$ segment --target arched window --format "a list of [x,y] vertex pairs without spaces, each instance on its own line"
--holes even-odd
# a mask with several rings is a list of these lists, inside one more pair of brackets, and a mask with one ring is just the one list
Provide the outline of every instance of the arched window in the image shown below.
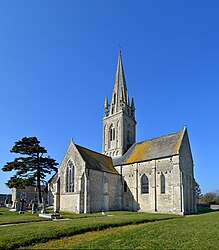
[[67,164],[66,175],[66,192],[74,192],[74,176],[75,172],[74,174],[75,171],[74,166],[72,162],[73,161],[69,161],[68,166]]
[[114,106],[112,104],[112,110],[111,108],[112,111],[112,115],[114,112]]
[[148,194],[149,192],[149,182],[148,178],[144,173],[141,178],[141,193],[144,194]]
[[161,194],[164,194],[165,192],[165,177],[162,173],[160,177],[161,185]]
[[110,150],[113,146],[112,142],[115,140],[115,128],[113,126],[113,124],[112,124],[109,129],[109,148]]

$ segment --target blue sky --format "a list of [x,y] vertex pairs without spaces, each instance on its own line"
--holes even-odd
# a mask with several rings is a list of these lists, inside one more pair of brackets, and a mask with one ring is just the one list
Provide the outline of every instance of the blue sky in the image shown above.
[[[119,47],[121,46],[125,74],[130,97],[135,98],[137,126],[137,142],[180,130],[187,124],[195,166],[195,177],[203,193],[219,190],[218,124],[219,120],[218,110],[219,104],[219,1],[215,0],[208,1],[196,0],[183,1],[111,0],[64,0],[15,1],[1,0],[0,5],[0,113],[1,117],[0,130],[0,167],[15,157],[10,151],[15,142],[25,136],[36,136],[47,149],[50,156],[61,162],[71,138],[78,144],[101,152],[103,105],[106,94],[111,97]],[[0,193],[8,193],[9,191],[4,184],[11,174],[0,171]]]

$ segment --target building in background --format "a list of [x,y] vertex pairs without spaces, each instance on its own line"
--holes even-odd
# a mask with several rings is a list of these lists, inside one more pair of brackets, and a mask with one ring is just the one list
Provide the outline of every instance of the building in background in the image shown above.
[[[38,196],[37,187],[35,186],[29,186],[22,189],[18,188],[12,188],[12,202],[19,201],[23,199],[25,202],[27,207],[32,201],[38,201]],[[42,185],[41,188],[42,192],[42,196],[43,200],[47,202],[48,198],[47,191],[47,187],[46,185]]]

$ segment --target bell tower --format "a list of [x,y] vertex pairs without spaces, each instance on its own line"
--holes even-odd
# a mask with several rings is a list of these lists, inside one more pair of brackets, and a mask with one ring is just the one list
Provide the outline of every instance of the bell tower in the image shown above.
[[129,97],[127,89],[126,84],[121,55],[121,50],[118,56],[118,60],[115,79],[114,86],[112,94],[112,98],[110,104],[108,102],[108,97],[105,98],[104,107],[103,129],[102,148],[102,153],[109,156],[113,158],[121,157],[127,150],[136,140],[136,132],[135,109],[134,101],[133,97],[130,105]]

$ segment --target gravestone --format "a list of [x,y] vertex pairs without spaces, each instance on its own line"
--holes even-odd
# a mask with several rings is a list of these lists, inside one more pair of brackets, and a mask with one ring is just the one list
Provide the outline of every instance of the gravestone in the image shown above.
[[26,201],[22,198],[20,201],[20,205],[21,203],[20,208],[21,213],[22,212],[26,211],[26,206],[25,205]]
[[41,214],[43,214],[47,213],[46,208],[46,202],[42,197],[42,205]]
[[14,205],[15,212],[16,211],[20,211],[21,205],[19,201],[17,200],[15,200]]
[[32,203],[32,214],[36,213],[37,211],[37,202],[33,200]]

